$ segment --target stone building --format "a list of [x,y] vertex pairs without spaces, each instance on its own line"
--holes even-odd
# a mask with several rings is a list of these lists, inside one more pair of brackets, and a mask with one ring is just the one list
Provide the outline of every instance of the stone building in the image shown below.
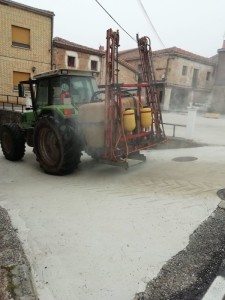
[[0,0],[0,34],[1,38],[0,57],[0,95],[1,99],[5,97],[2,95],[17,95],[17,85],[20,80],[26,80],[33,76],[33,74],[43,72],[51,69],[52,61],[52,55],[53,19],[55,13],[38,9],[12,1],[6,0]]
[[[153,51],[152,56],[157,88],[162,109],[167,110],[171,109],[174,110],[185,110],[191,104],[197,105],[205,109],[210,104],[211,98],[211,93],[214,82],[216,63],[213,59],[200,56],[176,47],[164,49],[163,50]],[[121,58],[133,66],[136,70],[141,71],[141,68],[138,49],[137,48],[120,52],[120,58]]]
[[[60,68],[67,68],[90,71],[94,73],[98,84],[105,84],[105,54],[104,47],[100,46],[99,50],[80,45],[58,37],[53,38],[53,67],[57,69]],[[119,67],[119,82],[130,82],[132,83],[137,82],[138,73],[134,67],[128,63],[120,59],[118,69]]]
[[58,37],[53,38],[53,68],[59,69],[60,68],[65,68],[91,71],[95,74],[96,78],[99,83],[102,81],[103,73],[102,75],[103,69],[103,58],[105,54],[104,49],[100,47],[100,50],[95,49],[80,45]]
[[119,59],[118,67],[119,71],[118,76],[118,81],[121,83],[137,83],[138,81],[139,75],[139,71],[133,66],[125,61],[126,60]]
[[213,87],[212,94],[212,108],[211,106],[212,111],[219,113],[225,113],[225,38],[221,49],[218,49],[218,53],[215,57],[215,62],[216,60],[217,66],[215,76],[215,83]]

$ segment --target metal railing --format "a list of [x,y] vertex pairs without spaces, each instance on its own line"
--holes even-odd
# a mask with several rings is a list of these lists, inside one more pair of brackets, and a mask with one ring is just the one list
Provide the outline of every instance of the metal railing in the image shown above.
[[173,126],[173,135],[171,136],[175,137],[175,133],[176,127],[186,127],[186,125],[179,124],[169,123],[163,123],[163,125],[166,125]]

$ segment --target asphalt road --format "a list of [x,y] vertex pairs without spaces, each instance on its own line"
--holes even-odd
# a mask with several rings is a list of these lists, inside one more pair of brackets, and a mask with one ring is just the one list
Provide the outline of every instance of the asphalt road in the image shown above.
[[[84,154],[79,170],[68,176],[60,177],[46,175],[39,167],[32,151],[29,147],[24,160],[20,162],[8,162],[0,155],[1,172],[0,177],[0,205],[6,208],[18,233],[26,255],[30,263],[34,282],[40,300],[70,300],[113,299],[130,300],[142,292],[151,288],[151,283],[165,264],[179,252],[185,259],[184,250],[189,242],[189,238],[202,222],[208,218],[216,208],[220,200],[215,192],[224,186],[224,169],[221,163],[224,155],[224,146],[145,151],[147,162],[131,168],[127,171],[106,165],[101,165]],[[194,161],[175,161],[176,157],[196,157]],[[173,269],[176,270],[177,265],[174,261]],[[175,294],[181,291],[174,289]]]

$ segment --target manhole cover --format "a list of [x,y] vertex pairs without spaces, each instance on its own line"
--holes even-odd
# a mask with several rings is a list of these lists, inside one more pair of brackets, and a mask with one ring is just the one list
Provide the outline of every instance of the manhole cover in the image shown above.
[[223,200],[225,200],[225,189],[221,189],[217,191],[217,194],[219,197],[220,198]]
[[197,160],[197,158],[195,157],[189,156],[186,156],[182,157],[177,157],[173,159],[174,161],[181,162],[187,162]]

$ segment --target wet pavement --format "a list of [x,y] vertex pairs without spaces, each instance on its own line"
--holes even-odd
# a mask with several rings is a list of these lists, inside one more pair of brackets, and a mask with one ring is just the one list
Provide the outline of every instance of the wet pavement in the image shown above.
[[[147,156],[147,162],[124,171],[115,167],[99,164],[86,155],[82,156],[82,163],[78,171],[66,177],[57,177],[44,174],[37,164],[31,148],[27,148],[27,154],[22,162],[14,163],[6,161],[0,153],[1,172],[0,177],[0,205],[7,209],[13,224],[18,230],[18,234],[30,263],[35,286],[40,300],[78,300],[104,299],[130,300],[144,292],[147,299],[161,299],[152,298],[162,277],[166,283],[162,289],[165,299],[188,299],[193,300],[199,298],[184,298],[181,289],[182,284],[189,297],[197,287],[198,293],[195,297],[202,297],[206,288],[204,282],[210,284],[223,258],[223,230],[213,231],[215,219],[222,228],[222,209],[217,207],[221,200],[216,193],[225,187],[225,170],[223,166],[225,161],[225,143],[222,138],[225,119],[213,120],[199,116],[197,119],[194,142],[208,144],[208,146],[173,149],[159,149],[142,152]],[[164,118],[169,122],[186,122],[187,115],[167,113]],[[178,139],[185,135],[185,128],[181,127],[176,132]],[[207,238],[203,245],[199,240],[205,233]],[[212,230],[207,230],[204,222],[211,225]],[[203,254],[207,249],[211,249],[209,254]],[[187,268],[186,277],[182,272]],[[203,261],[208,268],[206,273]],[[214,213],[219,218],[212,218]],[[201,252],[197,250],[202,245]],[[202,252],[202,264],[200,258]]]

